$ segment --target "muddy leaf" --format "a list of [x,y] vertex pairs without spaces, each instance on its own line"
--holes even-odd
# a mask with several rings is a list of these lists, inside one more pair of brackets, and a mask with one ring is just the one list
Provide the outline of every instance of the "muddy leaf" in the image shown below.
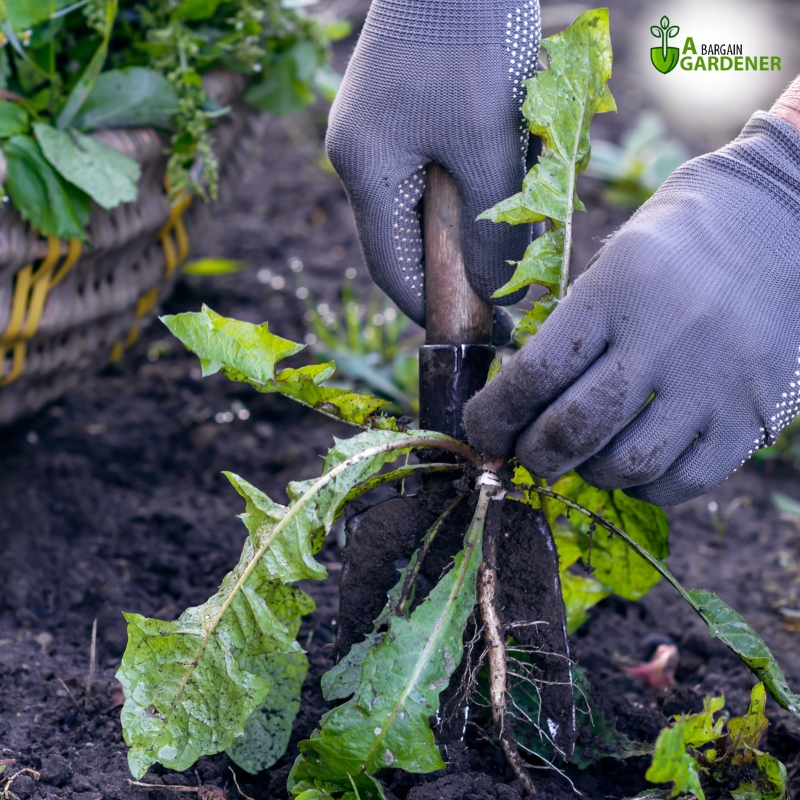
[[351,699],[326,714],[312,737],[299,745],[301,753],[294,766],[288,783],[292,793],[299,796],[315,787],[337,792],[348,792],[354,783],[362,800],[382,795],[382,789],[371,776],[384,767],[400,768],[412,773],[427,773],[445,768],[428,721],[438,711],[439,697],[462,658],[464,629],[476,603],[476,575],[482,556],[481,542],[488,499],[483,493],[465,538],[465,547],[456,557],[453,566],[409,617],[393,616],[386,637],[367,653],[362,663],[360,683]]
[[333,374],[335,366],[334,362],[284,369],[276,374],[275,367],[279,361],[302,350],[304,346],[279,337],[269,332],[267,323],[259,325],[223,317],[204,305],[200,312],[190,312],[162,317],[162,321],[185,346],[199,356],[204,377],[222,371],[230,380],[248,383],[262,393],[279,392],[326,415],[357,426],[397,430],[396,419],[380,415],[380,409],[389,404],[386,400],[350,392],[339,388],[322,386],[323,382]]
[[696,604],[713,637],[718,638],[738,655],[763,683],[771,695],[781,706],[800,718],[800,695],[792,693],[782,671],[767,645],[743,617],[727,605],[714,594],[705,590],[693,590],[687,593]]
[[311,557],[332,524],[336,509],[353,486],[408,450],[412,435],[386,431],[366,431],[347,441],[337,441],[327,457],[322,478],[289,485],[290,505],[282,507],[237,476],[228,476],[247,502],[244,520],[249,532],[238,564],[223,580],[218,592],[203,605],[187,609],[174,623],[127,614],[129,641],[117,676],[127,697],[122,712],[123,733],[129,746],[129,765],[137,779],[156,761],[178,771],[188,768],[198,757],[228,749],[243,732],[248,718],[264,702],[270,687],[261,670],[251,671],[251,660],[266,655],[290,655],[303,653],[294,637],[296,621],[286,621],[287,590],[281,585],[304,578],[324,578],[327,572]]
[[[588,167],[590,153],[589,130],[593,114],[617,109],[606,83],[611,75],[612,54],[607,9],[596,9],[584,12],[565,30],[540,42],[549,55],[549,67],[526,82],[528,94],[522,109],[531,132],[542,140],[543,153],[524,179],[523,191],[484,212],[479,218],[515,224],[550,220],[551,229],[531,244],[509,282],[494,294],[500,297],[532,283],[539,283],[560,297],[565,291],[570,262],[572,217],[575,210],[585,210],[576,193],[577,175]],[[538,316],[546,316],[553,307],[541,306]]]

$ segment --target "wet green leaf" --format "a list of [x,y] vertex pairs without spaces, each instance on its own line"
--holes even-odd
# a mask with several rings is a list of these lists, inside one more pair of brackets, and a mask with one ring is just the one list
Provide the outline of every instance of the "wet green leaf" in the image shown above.
[[63,179],[46,160],[38,143],[31,137],[24,135],[16,135],[3,147],[7,162],[7,188],[15,207],[21,215],[38,233],[66,238],[75,237],[85,242],[87,238],[84,229],[89,219],[90,203],[86,194]]
[[326,714],[311,739],[300,743],[301,753],[290,775],[289,787],[295,796],[312,789],[346,793],[354,782],[362,799],[380,797],[383,791],[372,776],[384,767],[398,768],[415,773],[425,773],[445,768],[428,721],[438,710],[439,697],[462,658],[465,626],[475,606],[477,570],[482,558],[481,540],[488,498],[482,494],[465,539],[465,548],[457,555],[453,566],[409,617],[393,616],[386,637],[363,658],[360,684],[351,699]]
[[245,723],[268,695],[269,686],[261,670],[250,672],[251,660],[267,654],[288,655],[302,652],[285,617],[286,596],[274,609],[269,605],[279,585],[306,578],[323,579],[327,571],[312,558],[334,519],[336,510],[352,487],[410,449],[405,443],[414,438],[407,434],[379,430],[363,432],[352,439],[336,443],[328,454],[321,479],[289,484],[290,505],[282,506],[236,475],[228,477],[247,503],[243,519],[249,533],[238,564],[223,580],[218,592],[203,605],[188,609],[174,623],[149,619],[135,614],[127,614],[129,641],[117,676],[126,691],[122,719],[131,772],[139,778],[155,760],[175,770],[187,769],[198,757],[228,749],[244,731]]
[[63,178],[86,193],[105,210],[109,210],[121,204],[135,201],[138,193],[138,182],[142,170],[137,162],[114,149],[97,141],[91,137],[74,130],[60,130],[44,123],[35,123],[33,127],[40,146],[49,163],[60,173]]
[[525,83],[529,92],[522,108],[531,132],[543,141],[543,153],[524,179],[523,191],[481,214],[479,218],[514,224],[551,220],[552,229],[532,244],[509,282],[494,294],[497,298],[532,283],[541,283],[555,293],[569,268],[572,218],[574,210],[585,210],[576,193],[577,175],[587,168],[590,154],[589,129],[593,114],[617,109],[606,83],[611,75],[612,53],[608,24],[608,9],[596,9],[584,12],[565,30],[540,42],[549,55],[549,67]]
[[397,430],[394,418],[382,416],[378,413],[389,401],[321,385],[335,371],[335,363],[316,364],[298,368],[287,368],[276,374],[275,369],[277,362],[302,350],[304,346],[271,334],[266,323],[259,325],[222,317],[204,305],[202,311],[162,317],[162,321],[183,344],[199,356],[204,377],[222,371],[230,380],[248,382],[262,393],[279,392],[331,417],[359,426]]
[[178,97],[173,87],[165,77],[156,71],[142,67],[131,67],[124,69],[106,71],[99,75],[74,121],[74,127],[86,131],[104,128],[150,126],[163,128],[178,108]]

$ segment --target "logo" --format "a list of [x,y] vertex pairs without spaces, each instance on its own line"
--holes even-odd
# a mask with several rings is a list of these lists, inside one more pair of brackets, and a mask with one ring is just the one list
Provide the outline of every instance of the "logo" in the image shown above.
[[660,25],[651,26],[650,31],[653,36],[661,39],[661,46],[651,48],[651,61],[659,72],[666,74],[670,72],[677,66],[680,56],[680,48],[668,46],[669,40],[677,36],[680,29],[676,26],[671,26],[667,16],[663,16],[660,21]]

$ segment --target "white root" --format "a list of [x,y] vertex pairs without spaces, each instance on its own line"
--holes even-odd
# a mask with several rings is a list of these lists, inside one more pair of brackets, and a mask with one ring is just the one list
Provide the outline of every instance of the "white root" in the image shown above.
[[506,701],[507,679],[506,654],[504,631],[495,607],[495,599],[497,588],[497,574],[494,565],[494,549],[491,543],[487,549],[487,560],[481,564],[478,580],[478,592],[488,659],[490,702],[495,730],[507,760],[529,795],[536,794],[536,789],[520,755],[507,720],[508,712]]

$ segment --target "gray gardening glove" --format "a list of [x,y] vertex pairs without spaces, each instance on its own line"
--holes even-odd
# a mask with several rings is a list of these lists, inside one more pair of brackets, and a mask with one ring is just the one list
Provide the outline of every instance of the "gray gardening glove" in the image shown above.
[[[526,170],[529,136],[520,111],[525,95],[524,79],[533,76],[537,61],[540,35],[539,0],[374,0],[330,115],[326,145],[329,158],[343,182],[352,206],[365,259],[374,281],[418,324],[425,326],[423,250],[419,201],[424,193],[426,164],[438,161],[454,175],[463,201],[463,239],[466,269],[473,288],[486,299],[510,278],[514,268],[506,261],[520,258],[531,239],[531,226],[509,227],[475,219],[480,213],[520,190]],[[524,290],[498,300],[505,306],[521,300]]]
[[583,479],[601,488],[623,488],[633,496],[661,505],[681,503],[716,487],[757,449],[770,444],[800,408],[800,132],[776,116],[758,111],[733,143],[683,165],[608,242],[540,330],[508,363],[497,378],[471,400],[463,415],[470,443],[491,456],[515,455],[534,474],[552,479],[576,467]]

